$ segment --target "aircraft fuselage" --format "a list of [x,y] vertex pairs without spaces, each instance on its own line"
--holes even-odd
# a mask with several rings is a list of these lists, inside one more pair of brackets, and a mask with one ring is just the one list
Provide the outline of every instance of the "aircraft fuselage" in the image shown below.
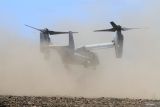
[[95,66],[99,64],[99,61],[97,55],[95,53],[88,50],[83,47],[78,49],[73,50],[68,47],[69,46],[63,46],[65,47],[61,47],[58,49],[57,50],[60,55],[62,59],[63,63],[68,65],[69,64],[80,64],[86,67],[93,66]]

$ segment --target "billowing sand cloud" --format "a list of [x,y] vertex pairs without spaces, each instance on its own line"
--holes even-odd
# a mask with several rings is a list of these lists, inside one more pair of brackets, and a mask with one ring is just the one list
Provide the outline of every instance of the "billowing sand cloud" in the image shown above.
[[[99,50],[95,51],[99,56],[101,64],[97,68],[96,70],[86,69],[80,66],[71,66],[72,71],[65,70],[64,66],[60,59],[60,56],[54,50],[52,58],[49,61],[45,60],[43,54],[39,52],[38,36],[36,43],[32,40],[27,39],[19,33],[19,30],[13,31],[13,27],[7,27],[7,30],[1,26],[0,35],[1,33],[0,40],[0,94],[27,95],[45,95],[52,96],[56,95],[69,96],[103,97],[120,97],[143,98],[160,98],[160,87],[159,83],[160,67],[159,68],[160,60],[159,56],[160,54],[160,50],[159,22],[159,17],[158,13],[159,7],[159,1],[154,0],[150,1],[140,0],[143,6],[139,11],[129,10],[121,10],[121,13],[116,17],[112,14],[110,10],[104,11],[103,9],[103,5],[98,5],[98,1],[95,0],[92,5],[83,6],[89,14],[90,18],[93,18],[87,23],[82,23],[74,21],[69,20],[65,20],[57,22],[56,25],[59,25],[55,29],[80,31],[80,33],[75,36],[76,47],[86,44],[111,41],[114,33],[93,33],[92,30],[96,29],[100,29],[104,27],[110,27],[109,23],[112,19],[116,21],[117,24],[121,24],[127,27],[147,27],[147,29],[136,30],[125,32],[123,33],[125,37],[124,44],[124,54],[122,59],[116,59],[115,56],[114,49]],[[38,35],[38,33],[33,33],[32,31],[33,35]],[[121,0],[128,3],[128,0]],[[92,6],[95,7],[93,11],[91,8]],[[106,12],[110,12],[108,17]],[[99,10],[103,10],[100,14]],[[53,27],[49,25],[51,29]],[[60,37],[60,39],[64,39]]]

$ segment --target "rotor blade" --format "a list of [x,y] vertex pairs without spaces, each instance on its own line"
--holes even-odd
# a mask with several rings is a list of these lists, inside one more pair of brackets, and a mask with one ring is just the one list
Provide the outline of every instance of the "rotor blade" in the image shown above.
[[113,21],[109,23],[111,24],[113,28],[117,28],[117,26]]
[[42,30],[28,25],[24,25],[31,28],[42,32]]
[[111,32],[115,32],[115,29],[113,28],[109,29],[105,29],[101,30],[96,30],[93,32],[107,32],[105,31]]
[[143,29],[141,28],[122,28],[122,31],[132,30],[137,29]]

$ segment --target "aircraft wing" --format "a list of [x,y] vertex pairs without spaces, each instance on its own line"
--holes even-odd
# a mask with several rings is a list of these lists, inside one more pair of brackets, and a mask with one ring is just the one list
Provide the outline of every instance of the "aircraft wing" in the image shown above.
[[100,43],[96,44],[86,45],[84,46],[85,48],[90,50],[99,49],[112,48],[114,45],[114,43],[112,42],[108,43]]
[[56,48],[61,48],[66,46],[63,45],[48,45],[48,47],[53,49]]

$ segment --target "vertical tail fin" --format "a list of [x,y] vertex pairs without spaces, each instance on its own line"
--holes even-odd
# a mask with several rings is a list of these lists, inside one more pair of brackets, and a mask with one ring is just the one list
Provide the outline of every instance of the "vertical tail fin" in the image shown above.
[[69,31],[69,48],[74,49],[75,49],[74,39],[73,36],[73,32],[71,31]]

